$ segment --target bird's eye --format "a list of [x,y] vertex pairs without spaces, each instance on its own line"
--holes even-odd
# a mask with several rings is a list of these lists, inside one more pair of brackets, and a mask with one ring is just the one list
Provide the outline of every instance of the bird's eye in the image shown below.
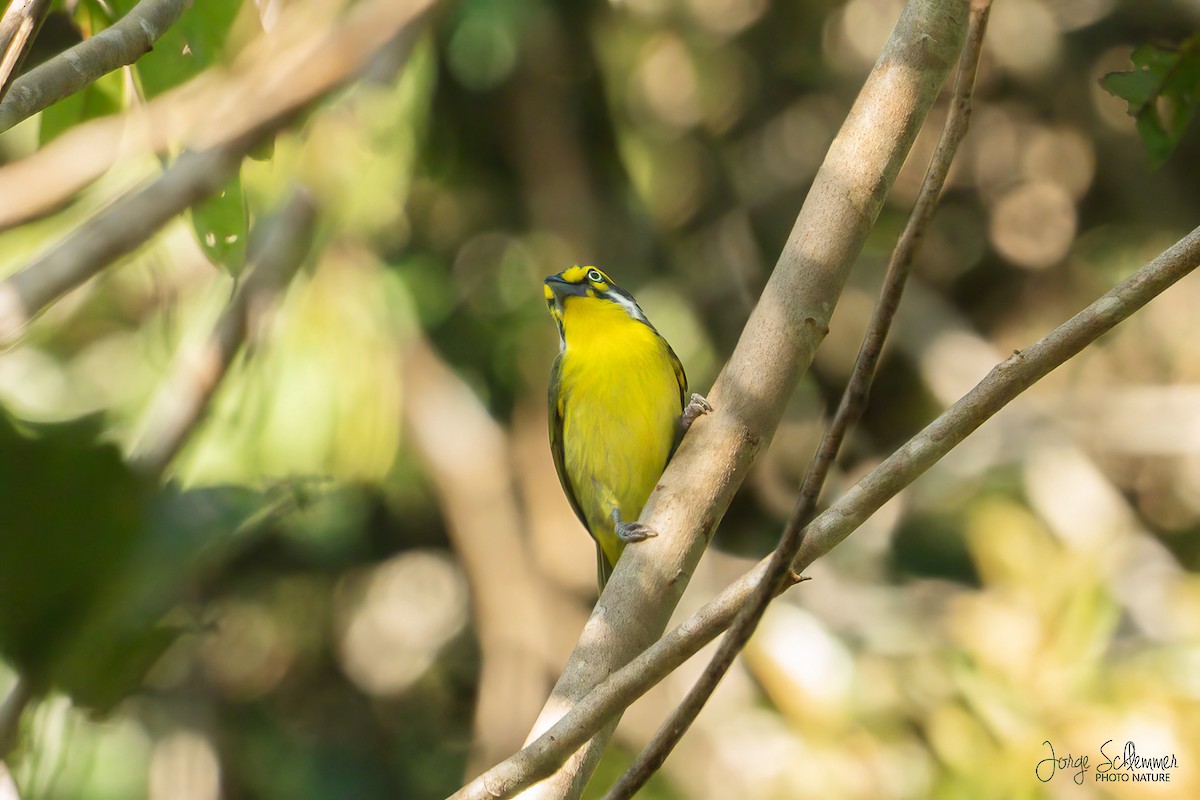
[[604,278],[602,274],[597,270],[593,269],[587,273],[587,279],[594,283],[600,283],[604,282]]

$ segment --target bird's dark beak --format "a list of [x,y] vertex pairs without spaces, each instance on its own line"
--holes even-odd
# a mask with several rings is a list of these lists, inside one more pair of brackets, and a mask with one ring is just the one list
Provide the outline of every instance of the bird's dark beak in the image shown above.
[[544,284],[548,294],[547,299],[553,298],[560,307],[566,298],[572,296],[586,296],[587,286],[581,283],[571,283],[564,280],[559,275],[554,275],[545,279]]

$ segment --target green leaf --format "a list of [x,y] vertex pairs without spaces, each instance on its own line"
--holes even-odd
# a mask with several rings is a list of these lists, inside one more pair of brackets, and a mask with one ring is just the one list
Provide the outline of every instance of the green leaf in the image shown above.
[[226,270],[236,277],[241,271],[245,262],[248,225],[248,210],[239,175],[235,175],[220,193],[194,206],[192,210],[192,221],[200,246],[210,261]]
[[53,666],[81,630],[84,618],[126,570],[145,519],[147,503],[153,491],[153,481],[130,470],[113,444],[96,444],[98,426],[94,420],[20,428],[0,410],[0,518],[4,533],[0,537],[0,651],[38,686],[53,682]]
[[241,487],[217,487],[185,492],[169,485],[158,492],[148,504],[145,524],[129,566],[103,599],[88,610],[79,631],[54,665],[51,678],[56,686],[69,694],[77,705],[104,713],[138,687],[147,671],[186,628],[164,624],[163,619],[202,574],[229,556],[246,522],[260,512],[264,505],[264,495]]
[[73,16],[76,23],[80,28],[85,38],[90,38],[111,25],[115,20],[118,13],[123,14],[125,9],[119,9],[99,0],[81,0],[75,7]]
[[1200,34],[1195,34],[1178,49],[1169,49],[1149,44],[1138,46],[1131,55],[1133,71],[1108,74],[1100,80],[1104,89],[1127,102],[1129,114],[1135,118],[1136,126],[1154,168],[1161,166],[1176,148],[1200,102]]
[[0,411],[0,653],[39,689],[54,687],[68,693],[77,705],[104,712],[138,686],[145,673],[182,630],[164,624],[163,619],[202,574],[222,562],[245,537],[246,525],[281,505],[279,499],[243,488],[220,487],[184,492],[173,486],[158,488],[153,477],[133,471],[113,445],[96,442],[100,427],[95,419],[37,426],[15,422]]
[[[155,44],[153,49],[138,60],[135,65],[142,89],[147,99],[156,96],[189,80],[214,64],[219,63],[224,54],[229,36],[243,4],[241,0],[204,0],[192,4]],[[115,0],[112,7],[122,16],[136,5],[136,0]]]
[[125,107],[125,86],[123,72],[118,70],[103,76],[84,89],[46,108],[40,116],[39,144],[44,145],[77,124],[98,117],[119,112]]

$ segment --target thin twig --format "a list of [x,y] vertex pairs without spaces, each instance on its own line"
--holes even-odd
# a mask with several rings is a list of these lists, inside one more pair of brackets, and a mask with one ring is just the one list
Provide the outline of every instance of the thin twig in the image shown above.
[[962,54],[948,115],[916,202],[890,260],[877,303],[846,388],[834,416],[825,431],[801,487],[799,496],[766,572],[751,601],[735,621],[701,676],[632,764],[605,795],[605,800],[627,800],[657,771],[691,725],[757,627],[768,605],[786,585],[792,572],[791,565],[802,544],[805,527],[814,514],[823,485],[850,427],[861,418],[882,350],[903,292],[917,245],[932,218],[954,155],[968,128],[971,96],[991,2],[972,8],[965,47]]
[[[980,383],[863,478],[809,524],[794,568],[803,569],[832,549],[873,515],[880,507],[919,477],[1017,396],[1152,300],[1180,279],[1200,267],[1200,228],[1195,229],[1138,271],[1037,342],[994,367]],[[638,697],[721,633],[748,602],[762,581],[772,557],[766,558],[638,656],[604,680],[522,750],[481,775],[452,796],[453,800],[501,800],[552,774],[565,759]]]
[[8,92],[42,25],[51,7],[51,0],[12,0],[0,21],[0,102]]
[[189,436],[206,416],[212,395],[259,317],[270,309],[304,261],[311,247],[316,209],[307,189],[299,188],[279,215],[268,223],[269,227],[257,248],[261,254],[253,268],[237,288],[206,341],[195,348],[184,349],[178,355],[170,375],[151,402],[133,458],[135,464],[153,474],[163,473]]
[[32,700],[34,695],[31,684],[24,677],[18,676],[17,681],[9,692],[0,708],[0,761],[5,760],[18,741],[20,722],[24,712]]
[[8,94],[0,93],[0,132],[6,131],[25,119],[89,85],[104,75],[132,63],[149,50],[190,4],[189,0],[144,0],[109,27],[32,69],[11,83]]

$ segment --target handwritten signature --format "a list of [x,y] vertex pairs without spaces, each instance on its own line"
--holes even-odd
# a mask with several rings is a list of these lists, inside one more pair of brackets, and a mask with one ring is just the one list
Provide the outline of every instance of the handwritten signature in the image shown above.
[[1053,778],[1057,770],[1077,769],[1073,779],[1076,784],[1082,785],[1086,773],[1090,768],[1088,755],[1075,756],[1071,754],[1067,754],[1061,757],[1056,756],[1053,745],[1048,739],[1042,743],[1049,748],[1050,755],[1040,761],[1035,769],[1035,774],[1040,781],[1047,782]]
[[[1134,741],[1127,741],[1121,753],[1110,753],[1113,740],[1109,739],[1100,748],[1100,760],[1095,763],[1095,781],[1131,781],[1170,782],[1170,769],[1178,768],[1176,754],[1147,757],[1138,755]],[[1087,754],[1076,755],[1069,753],[1058,755],[1050,741],[1046,739],[1043,743],[1049,750],[1049,755],[1037,763],[1035,776],[1042,782],[1049,782],[1058,771],[1073,770],[1072,781],[1081,786],[1093,764]]]

